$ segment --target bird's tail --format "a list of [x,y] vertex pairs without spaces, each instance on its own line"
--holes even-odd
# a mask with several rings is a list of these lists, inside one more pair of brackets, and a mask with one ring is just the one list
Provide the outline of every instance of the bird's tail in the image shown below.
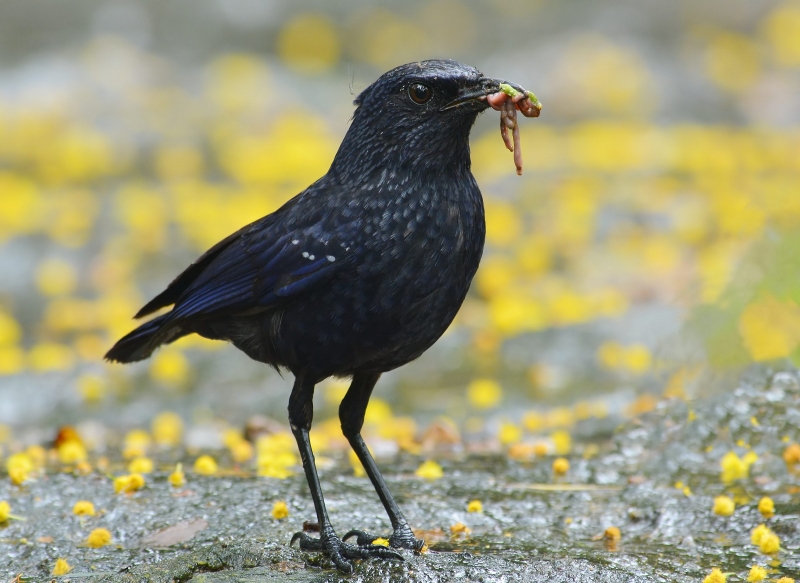
[[128,363],[140,361],[149,357],[157,348],[163,344],[172,342],[188,333],[173,324],[165,324],[169,312],[152,320],[135,329],[117,342],[105,355],[105,360],[123,363]]

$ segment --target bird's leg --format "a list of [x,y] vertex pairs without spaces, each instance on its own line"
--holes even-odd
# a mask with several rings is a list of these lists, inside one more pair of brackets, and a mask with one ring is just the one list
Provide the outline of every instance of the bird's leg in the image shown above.
[[313,403],[314,383],[306,381],[302,376],[297,376],[289,402],[289,418],[292,432],[297,442],[320,528],[320,535],[318,539],[313,538],[302,532],[294,533],[290,545],[299,540],[301,550],[324,552],[331,558],[339,570],[346,573],[351,573],[353,569],[350,560],[372,557],[403,560],[403,556],[382,546],[354,546],[343,542],[336,534],[329,520],[315,464],[314,457],[309,438],[309,432],[313,416]]
[[[366,408],[372,391],[381,374],[356,373],[349,389],[340,405],[339,413],[343,434],[348,440],[363,466],[377,493],[391,521],[393,533],[388,539],[391,547],[420,551],[424,545],[424,541],[415,538],[406,520],[388,489],[384,480],[360,433],[363,425]],[[359,546],[372,544],[377,537],[360,530],[352,530],[345,535],[343,541],[355,535]]]

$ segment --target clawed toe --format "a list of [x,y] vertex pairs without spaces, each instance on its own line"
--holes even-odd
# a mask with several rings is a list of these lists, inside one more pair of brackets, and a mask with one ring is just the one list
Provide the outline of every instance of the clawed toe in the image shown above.
[[356,538],[356,544],[360,547],[373,545],[374,541],[381,537],[372,535],[362,530],[354,529],[351,530],[342,537],[342,541],[346,541],[351,538],[355,536]]
[[290,542],[290,547],[299,539],[299,549],[306,551],[314,551],[318,552],[324,550],[321,539],[317,538],[313,538],[304,532],[301,531],[294,534]]
[[353,568],[350,561],[371,558],[376,558],[384,560],[405,560],[401,554],[383,546],[371,544],[375,538],[362,531],[350,531],[344,538],[346,539],[357,535],[358,546],[345,543],[333,534],[321,534],[320,538],[312,538],[304,532],[295,533],[291,540],[290,545],[299,540],[299,548],[305,551],[322,552],[329,556],[339,570],[345,573],[352,573]]
[[[396,549],[406,549],[418,552],[424,547],[424,540],[416,539],[409,527],[396,529],[388,539],[389,547]],[[354,529],[345,534],[342,540],[345,541],[356,536],[356,543],[359,547],[374,546],[374,541],[381,537],[370,534],[362,530]]]

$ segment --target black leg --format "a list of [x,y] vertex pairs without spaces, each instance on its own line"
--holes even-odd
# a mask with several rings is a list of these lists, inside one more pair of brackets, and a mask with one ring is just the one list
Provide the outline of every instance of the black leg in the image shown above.
[[321,551],[330,556],[338,569],[346,573],[352,573],[352,566],[349,560],[372,557],[403,560],[402,555],[380,546],[358,547],[347,544],[338,538],[330,522],[325,505],[308,433],[313,419],[313,403],[314,383],[305,381],[302,376],[297,376],[289,402],[289,417],[291,428],[297,442],[310,491],[320,527],[320,539],[312,538],[302,531],[292,536],[291,544],[299,540],[301,549],[311,551]]
[[[418,551],[424,546],[424,541],[415,538],[406,520],[388,489],[384,480],[360,433],[363,425],[366,408],[373,389],[381,374],[356,373],[353,378],[352,384],[340,405],[339,413],[343,434],[348,440],[363,466],[375,489],[391,521],[393,533],[388,539],[391,547],[408,549]],[[377,537],[360,530],[352,530],[345,535],[344,540],[356,535],[358,545],[370,545]]]

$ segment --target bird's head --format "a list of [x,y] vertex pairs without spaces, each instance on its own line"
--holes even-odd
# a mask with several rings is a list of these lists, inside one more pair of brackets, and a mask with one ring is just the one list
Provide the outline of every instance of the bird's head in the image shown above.
[[349,171],[354,169],[364,175],[366,169],[381,160],[409,167],[417,167],[432,163],[442,169],[449,164],[455,164],[469,168],[469,132],[478,114],[488,107],[486,96],[498,91],[501,80],[484,77],[477,69],[451,60],[428,60],[400,66],[385,73],[361,93],[354,102],[357,107],[349,131],[334,161],[334,168],[346,164]]

